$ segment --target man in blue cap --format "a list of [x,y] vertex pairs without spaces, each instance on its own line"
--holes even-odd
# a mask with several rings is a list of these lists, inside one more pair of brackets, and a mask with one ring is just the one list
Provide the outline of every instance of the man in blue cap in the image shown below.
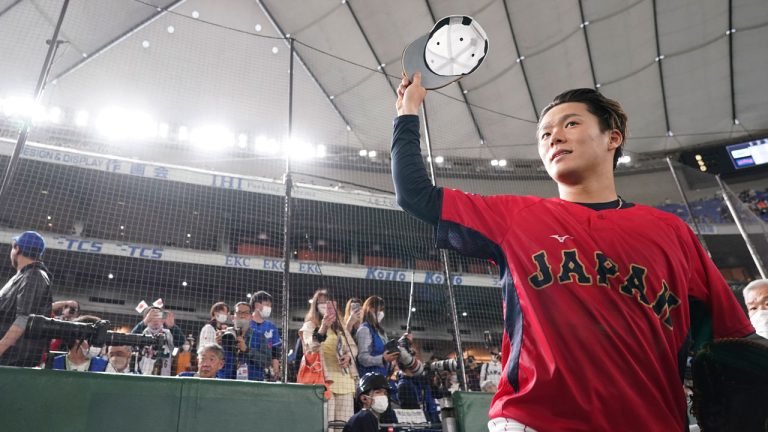
[[49,342],[44,339],[35,340],[22,338],[30,315],[50,316],[52,308],[51,274],[41,261],[45,246],[45,241],[41,235],[33,231],[27,231],[13,238],[10,256],[11,262],[17,272],[0,291],[0,359],[0,365],[9,366],[32,367],[39,365]]

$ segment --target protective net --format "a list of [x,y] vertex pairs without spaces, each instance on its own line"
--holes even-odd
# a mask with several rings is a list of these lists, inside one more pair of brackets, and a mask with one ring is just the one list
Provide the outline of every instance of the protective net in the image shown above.
[[[59,2],[0,2],[0,10],[14,3],[0,18],[0,100],[0,165],[7,167],[24,121],[31,121],[31,133],[2,197],[0,239],[6,254],[14,243],[34,254],[34,238],[10,240],[26,230],[39,232],[47,246],[42,260],[50,271],[52,299],[41,297],[23,313],[80,322],[74,326],[33,320],[34,333],[47,347],[26,347],[25,360],[53,368],[132,371],[165,375],[216,372],[230,379],[328,381],[328,421],[338,427],[351,416],[358,379],[365,371],[380,371],[401,384],[395,400],[402,409],[423,409],[425,424],[440,422],[436,400],[458,388],[492,391],[502,369],[491,353],[499,353],[503,327],[499,271],[494,263],[437,250],[434,227],[402,212],[394,199],[389,156],[400,53],[378,53],[378,62],[367,54],[333,52],[334,41],[302,38],[310,27],[328,25],[322,20],[307,25],[297,17],[274,17],[295,40],[281,38],[267,11],[254,2],[239,2],[239,17],[222,26],[214,8],[203,2],[123,2],[73,2],[66,13],[43,98],[36,104],[30,99],[59,13]],[[532,148],[534,135],[484,136],[484,126],[501,124],[513,131],[528,130],[537,119],[527,99],[499,100],[496,106],[474,106],[471,95],[489,91],[481,82],[469,90],[456,84],[428,95],[427,122],[421,121],[423,155],[437,185],[487,195],[508,193],[549,197],[558,193]],[[711,176],[675,165],[693,212],[692,219],[665,160],[637,158],[617,170],[617,188],[626,200],[671,211],[698,228],[727,278],[737,283],[757,276],[749,258],[731,258],[734,248],[744,249]],[[731,193],[740,218],[757,252],[766,263],[765,191],[750,191],[744,197]],[[349,14],[343,3],[329,6],[327,16]],[[108,330],[144,336],[131,339],[106,332],[99,320],[109,320]],[[3,331],[15,321],[15,314],[3,309]],[[520,68],[510,64],[508,80],[522,79]],[[385,23],[365,23],[373,34],[384,32]],[[468,125],[445,119],[464,118],[469,110],[474,124]],[[4,275],[10,278],[16,271],[6,261]],[[434,152],[426,155],[426,131]],[[488,79],[505,71],[486,71]],[[223,345],[221,354],[209,344]],[[122,23],[135,22],[127,32]]]

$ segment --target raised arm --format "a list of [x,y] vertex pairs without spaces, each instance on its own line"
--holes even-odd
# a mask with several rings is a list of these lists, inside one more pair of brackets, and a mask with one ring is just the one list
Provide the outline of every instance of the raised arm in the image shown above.
[[392,142],[391,154],[392,172],[397,201],[401,208],[410,214],[428,223],[435,225],[439,222],[442,200],[442,188],[434,187],[428,175],[421,156],[418,110],[427,91],[421,86],[421,76],[418,72],[414,77],[414,82],[410,83],[405,76],[398,88],[398,98],[396,104],[398,116],[395,120]]

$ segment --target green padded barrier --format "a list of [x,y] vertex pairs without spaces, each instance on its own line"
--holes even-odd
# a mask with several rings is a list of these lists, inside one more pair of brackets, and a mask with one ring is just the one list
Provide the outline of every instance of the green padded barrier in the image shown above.
[[324,387],[293,384],[272,384],[238,381],[228,381],[187,379],[182,391],[179,431],[188,432],[207,432],[216,431],[224,427],[229,430],[272,431],[323,431],[323,395]]
[[81,432],[87,431],[132,432],[212,431],[214,427],[248,427],[252,430],[279,431],[322,431],[323,417],[322,386],[205,380],[187,378],[132,376],[0,367],[0,431]]
[[488,414],[493,393],[483,392],[465,392],[457,391],[452,394],[452,398],[459,432],[479,432],[488,430]]

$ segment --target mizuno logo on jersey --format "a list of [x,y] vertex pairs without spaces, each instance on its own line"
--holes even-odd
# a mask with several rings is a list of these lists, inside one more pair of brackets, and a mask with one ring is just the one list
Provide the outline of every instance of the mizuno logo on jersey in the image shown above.
[[564,243],[564,241],[570,238],[574,238],[572,236],[566,235],[561,236],[557,235],[551,235],[550,237],[558,240],[560,243]]

